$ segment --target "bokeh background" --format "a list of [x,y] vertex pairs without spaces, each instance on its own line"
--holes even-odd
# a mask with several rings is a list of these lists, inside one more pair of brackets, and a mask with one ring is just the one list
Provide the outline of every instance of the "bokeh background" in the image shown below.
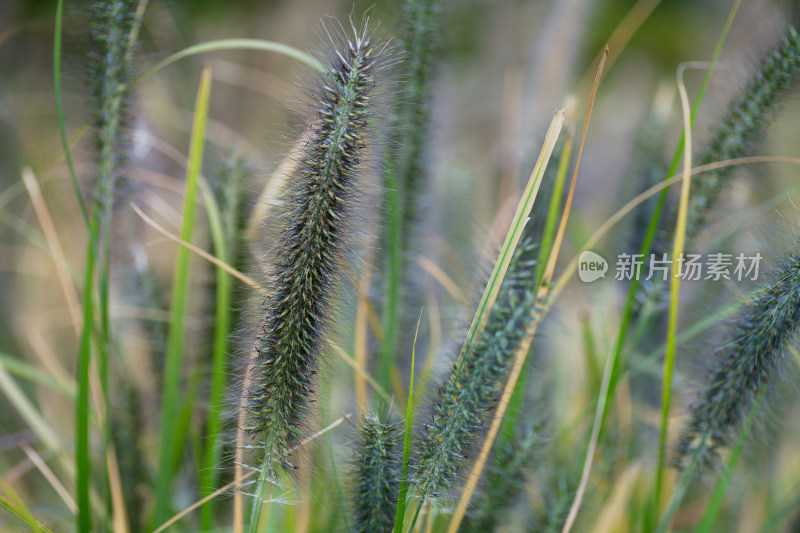
[[[483,274],[487,251],[499,237],[490,233],[515,202],[533,165],[554,110],[566,106],[568,126],[579,134],[598,54],[611,37],[635,31],[622,49],[614,50],[600,89],[588,133],[564,254],[569,259],[601,223],[648,185],[649,170],[670,161],[682,129],[675,74],[680,62],[709,60],[733,2],[729,0],[461,0],[444,2],[430,101],[431,121],[426,163],[429,179],[422,195],[415,254],[433,260],[467,295]],[[302,66],[283,55],[239,49],[185,58],[137,84],[130,135],[132,142],[130,171],[116,209],[119,223],[114,243],[114,311],[128,358],[117,372],[130,378],[132,399],[142,409],[142,464],[154,468],[158,422],[159,369],[175,246],[143,223],[130,209],[130,201],[144,207],[174,232],[179,226],[183,169],[201,64],[212,65],[213,84],[204,172],[212,174],[222,167],[227,151],[234,148],[249,163],[245,212],[255,204],[307,115],[297,81]],[[86,237],[64,163],[54,105],[52,62],[55,1],[1,0],[0,5],[0,354],[34,364],[59,380],[69,380],[74,371],[77,338],[20,169],[31,168],[38,181],[74,275],[80,272]],[[169,54],[199,42],[232,37],[268,39],[312,51],[322,42],[321,23],[330,15],[342,21],[368,13],[388,38],[398,31],[398,1],[150,0],[135,61],[141,73]],[[576,282],[564,295],[539,342],[547,360],[539,368],[550,391],[548,420],[573,420],[585,432],[592,398],[591,369],[585,366],[585,326],[595,334],[595,353],[601,362],[613,340],[625,286],[611,276],[590,286]],[[760,252],[768,261],[796,242],[799,233],[796,166],[765,163],[737,172],[696,251]],[[726,522],[727,531],[760,531],[769,521],[770,512],[798,496],[797,475],[800,470],[795,372],[790,365],[771,409],[747,454],[748,467],[733,495]],[[775,44],[797,11],[789,1],[753,0],[741,4],[695,124],[695,144],[700,147],[765,51]],[[63,79],[66,120],[78,172],[84,186],[93,150],[87,135],[81,136],[92,103],[87,100],[88,3],[65,1]],[[37,444],[25,422],[0,394],[0,476],[56,523],[70,524],[51,503],[55,497],[19,446]],[[653,460],[657,426],[659,364],[652,364],[627,389],[634,426],[632,437],[607,465],[618,487],[628,466]],[[186,377],[188,387],[206,388],[203,372],[211,313],[208,265],[195,260],[188,360],[197,370]],[[445,352],[464,320],[466,309],[427,272],[420,268],[409,291],[436,293],[440,299],[440,332],[423,326],[421,346],[433,353]],[[685,328],[751,290],[747,284],[690,284],[681,310]],[[798,156],[800,109],[790,95],[756,153]],[[718,333],[683,344],[678,360],[678,407],[685,405]],[[72,406],[45,387],[20,379],[22,390],[33,399],[55,432],[70,441]],[[627,251],[639,228],[630,215],[596,247],[608,259]],[[578,470],[586,442],[574,436],[564,441],[562,459]],[[353,404],[346,385],[333,396],[336,412],[346,412]],[[191,474],[182,469],[178,500],[192,501]],[[691,69],[684,76],[692,98],[705,72]],[[335,379],[351,380],[351,370],[332,362]],[[787,513],[775,530],[791,530],[792,511]],[[207,249],[208,233],[200,226],[195,241]],[[137,274],[152,270],[152,285],[143,287]],[[0,511],[0,530],[17,527]],[[242,291],[236,309],[246,309],[251,298]],[[583,530],[604,530],[602,524],[586,522]],[[146,503],[146,486],[131,489]],[[678,518],[692,524],[691,508]],[[649,13],[639,26],[636,14]]]

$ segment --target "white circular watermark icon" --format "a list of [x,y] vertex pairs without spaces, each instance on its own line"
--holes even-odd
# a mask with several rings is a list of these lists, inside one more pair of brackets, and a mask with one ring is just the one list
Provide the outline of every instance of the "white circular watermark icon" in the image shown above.
[[608,263],[603,257],[596,253],[591,251],[584,251],[579,255],[578,272],[579,279],[584,282],[592,282],[600,278],[605,278],[605,274],[608,269]]

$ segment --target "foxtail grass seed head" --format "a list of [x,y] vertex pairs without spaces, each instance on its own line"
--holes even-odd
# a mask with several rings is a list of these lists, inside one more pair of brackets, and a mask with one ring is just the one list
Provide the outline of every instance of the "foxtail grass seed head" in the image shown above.
[[403,249],[408,249],[411,223],[415,220],[418,197],[423,186],[425,149],[428,134],[430,86],[438,33],[439,6],[437,0],[406,0],[403,4],[403,32],[402,49],[404,56],[402,79],[405,85],[405,91],[399,93],[398,119],[395,131],[398,136],[396,166],[397,183],[401,190],[402,208],[402,218],[404,222]]
[[377,42],[366,24],[347,38],[326,27],[331,47],[319,85],[311,90],[309,96],[317,113],[310,136],[299,157],[299,162],[287,183],[284,200],[286,211],[277,223],[280,228],[270,265],[272,279],[271,292],[263,306],[264,317],[256,344],[257,358],[252,372],[247,404],[248,420],[246,428],[264,450],[264,465],[271,469],[273,460],[290,469],[297,466],[290,457],[290,448],[299,442],[314,394],[315,379],[320,359],[325,349],[324,333],[329,325],[342,256],[348,243],[348,230],[354,227],[352,204],[358,187],[359,163],[366,153],[373,91],[387,45]]
[[[764,57],[757,72],[749,82],[743,94],[731,103],[726,114],[705,151],[700,155],[698,164],[703,165],[719,161],[746,156],[752,153],[752,147],[773,120],[781,100],[800,78],[800,38],[795,28],[789,27],[781,43]],[[693,180],[686,230],[687,237],[692,238],[699,234],[707,224],[709,213],[716,203],[720,195],[721,182],[733,172],[733,167],[727,167],[703,175]],[[674,221],[674,216],[667,223]]]
[[461,361],[456,363],[453,373],[439,391],[432,408],[433,413],[430,422],[426,424],[415,448],[415,482],[422,498],[442,498],[448,494],[454,480],[483,427],[487,415],[495,406],[501,380],[508,373],[518,346],[525,336],[529,323],[537,318],[536,291],[533,286],[534,262],[528,259],[534,248],[530,240],[524,240],[517,247],[483,333],[473,345],[466,348]]
[[354,501],[355,531],[362,533],[371,533],[390,532],[393,528],[398,499],[402,448],[402,434],[398,429],[398,425],[393,422],[383,423],[377,415],[362,415],[359,431],[355,461],[355,473],[353,497]]
[[128,160],[129,140],[126,130],[129,123],[129,109],[131,101],[130,83],[133,71],[133,45],[131,34],[135,16],[136,4],[131,0],[106,0],[92,3],[92,50],[90,54],[90,90],[92,110],[93,141],[96,150],[95,159],[96,163],[95,182],[92,193],[94,201],[110,209],[114,196],[115,182],[122,178]]
[[785,343],[794,337],[800,324],[800,254],[795,252],[784,259],[781,265],[774,271],[772,281],[745,304],[738,319],[733,323],[729,341],[718,349],[714,357],[713,365],[699,396],[691,407],[691,419],[682,431],[677,447],[677,462],[682,463],[690,454],[698,453],[701,467],[709,467],[717,462],[719,448],[729,447],[735,442],[744,421],[758,395],[769,389],[782,363]]

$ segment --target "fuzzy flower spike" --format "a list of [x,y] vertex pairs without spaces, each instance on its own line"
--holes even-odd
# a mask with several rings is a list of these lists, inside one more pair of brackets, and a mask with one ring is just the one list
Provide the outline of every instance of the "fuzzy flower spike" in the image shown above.
[[449,379],[440,389],[432,404],[432,417],[417,440],[415,461],[416,469],[415,480],[421,499],[441,500],[450,495],[457,479],[459,471],[483,431],[487,417],[496,404],[500,383],[511,367],[517,349],[527,333],[528,325],[539,317],[534,282],[535,261],[531,260],[536,247],[529,237],[518,245],[483,333],[476,341],[465,350],[462,360],[456,363]]
[[370,32],[365,24],[359,31],[354,28],[352,38],[340,38],[327,30],[332,47],[318,85],[308,92],[317,118],[310,126],[310,136],[298,158],[297,168],[289,178],[284,200],[286,210],[277,222],[279,228],[269,267],[272,278],[271,294],[263,305],[264,317],[255,348],[257,354],[248,392],[248,430],[263,450],[262,475],[273,476],[274,462],[288,469],[298,468],[291,458],[290,449],[300,441],[314,393],[314,380],[325,345],[324,333],[328,325],[340,268],[341,257],[347,243],[348,229],[354,226],[351,205],[358,190],[359,162],[367,149],[367,122],[379,59],[387,45],[375,46]]
[[758,395],[770,387],[782,365],[785,344],[795,336],[800,324],[800,254],[794,253],[786,257],[773,275],[773,280],[744,306],[738,319],[732,324],[730,340],[718,350],[703,389],[691,408],[691,419],[682,432],[677,448],[677,462],[681,463],[690,455],[698,452],[701,468],[718,464],[718,450],[732,445],[740,432],[744,419],[750,411]]

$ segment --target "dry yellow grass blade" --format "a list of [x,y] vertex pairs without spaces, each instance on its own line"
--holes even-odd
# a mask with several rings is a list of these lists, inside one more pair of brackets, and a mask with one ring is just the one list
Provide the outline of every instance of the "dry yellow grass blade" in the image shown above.
[[61,482],[53,472],[47,465],[40,455],[26,443],[22,443],[20,447],[25,453],[30,460],[48,482],[62,500],[73,515],[77,513],[77,505],[75,501]]
[[423,256],[417,257],[417,264],[439,283],[452,298],[462,305],[468,305],[469,302],[463,292],[456,283],[444,270],[431,260]]
[[124,493],[122,482],[119,472],[119,466],[115,447],[111,443],[106,456],[107,468],[109,472],[109,482],[111,495],[112,509],[112,525],[114,533],[129,533],[129,523],[127,510],[125,506]]
[[147,215],[135,204],[131,203],[132,208],[145,222],[167,238],[185,247],[199,256],[224,270],[250,287],[260,292],[264,292],[260,285],[247,275],[239,271],[200,248],[182,239],[164,228]]
[[[248,362],[245,370],[241,396],[239,401],[238,414],[237,432],[234,465],[234,479],[230,486],[241,487],[244,480],[256,472],[252,471],[247,474],[243,474],[244,454],[244,443],[245,433],[244,428],[246,423],[247,405],[247,392],[250,387],[252,373],[258,352],[253,349],[248,359]],[[244,528],[244,511],[243,494],[238,491],[234,494],[233,507],[233,533],[242,533]],[[169,521],[162,526],[164,529],[173,521]],[[208,498],[215,495],[217,493],[212,493]],[[153,533],[158,533],[158,529]]]
[[[606,46],[597,71],[589,102],[586,116],[574,174],[567,202],[554,245],[555,254],[551,251],[548,267],[545,272],[540,290],[549,290],[549,286],[544,285],[550,283],[554,269],[564,232],[573,194],[589,121],[598,86],[610,48]],[[563,533],[569,532],[576,518],[588,480],[588,469],[584,467],[584,472],[577,490],[575,499],[571,508],[563,529]]]
[[309,127],[298,139],[276,169],[262,191],[250,215],[250,221],[243,236],[249,241],[254,240],[261,225],[272,207],[281,205],[278,198],[289,176],[296,170],[300,160],[299,156],[309,140],[313,129]]
[[356,372],[354,377],[357,405],[360,413],[366,412],[367,406],[367,378],[371,378],[365,371],[368,359],[367,346],[368,302],[368,293],[372,277],[372,270],[369,264],[365,264],[362,270],[360,282],[358,288],[358,304],[356,315],[354,333],[355,340],[354,347],[354,368]]
[[82,325],[81,308],[77,292],[68,271],[68,262],[65,255],[52,218],[43,197],[37,180],[32,170],[28,167],[24,167],[21,172],[22,178],[30,198],[44,235],[55,267],[56,273],[66,300],[69,312],[76,335],[80,335]]
[[[665,188],[669,187],[683,180],[683,173],[681,172],[651,187],[632,199],[607,219],[584,244],[566,267],[561,275],[553,285],[551,293],[551,300],[555,300],[575,274],[581,252],[591,249],[621,220],[641,204]],[[727,167],[760,163],[786,163],[800,165],[800,158],[788,156],[751,156],[747,157],[720,161],[696,167],[691,170],[690,175],[695,176],[707,172]]]
[[327,339],[328,343],[339,356],[349,365],[353,368],[356,373],[364,382],[369,384],[387,403],[387,405],[391,405],[392,401],[391,397],[369,373],[364,368],[359,362],[346,353],[346,351],[337,344]]
[[[628,12],[612,32],[607,41],[610,51],[607,59],[605,68],[610,69],[623,52],[632,38],[656,8],[660,4],[661,0],[639,0]],[[589,68],[576,86],[578,95],[585,94],[589,89],[589,85],[592,80],[592,72]],[[601,60],[602,52],[595,59],[592,64],[599,62]]]

